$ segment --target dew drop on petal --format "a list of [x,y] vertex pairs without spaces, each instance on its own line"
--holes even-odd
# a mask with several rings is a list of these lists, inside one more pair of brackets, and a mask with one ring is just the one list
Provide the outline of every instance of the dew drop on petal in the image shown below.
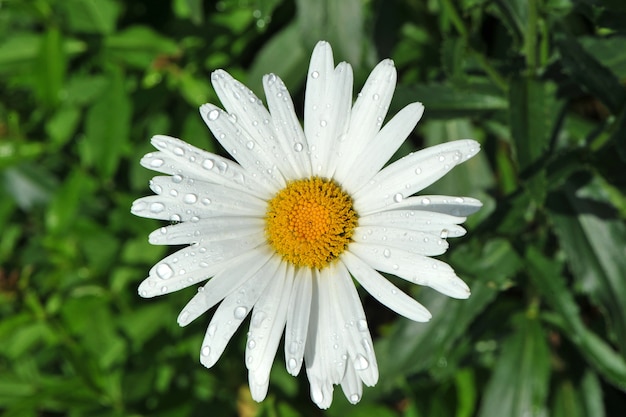
[[242,306],[239,306],[234,309],[234,317],[239,320],[243,320],[246,317],[247,313],[247,308]]
[[354,368],[355,370],[360,371],[367,369],[369,367],[369,363],[367,359],[362,355],[358,354],[354,360],[353,362]]
[[355,404],[359,402],[360,400],[360,395],[355,393],[353,394],[351,394],[349,400],[352,404]]
[[391,255],[391,254],[390,250],[386,248],[385,250],[384,248],[383,255],[385,258],[389,258]]
[[289,347],[289,352],[292,354],[296,354],[298,350],[299,344],[295,341],[291,343]]
[[208,357],[210,355],[210,351],[211,351],[209,346],[208,345],[204,345],[201,350],[201,355],[205,357]]
[[324,400],[324,396],[320,388],[318,387],[311,387],[311,397],[314,403],[319,404]]
[[189,193],[184,196],[183,201],[188,204],[192,204],[196,203],[198,198],[196,194],[190,193]]
[[415,174],[420,175],[422,173],[422,169],[420,168],[416,168],[415,170]]
[[313,71],[311,74],[311,78],[316,79],[319,77],[319,72],[317,71]]
[[202,163],[202,167],[205,169],[210,170],[214,167],[214,161],[211,159],[205,159]]
[[200,201],[205,205],[209,205],[211,204],[211,200],[207,198],[204,198]]
[[398,270],[399,269],[399,265],[395,264],[393,264],[392,267],[394,270]]
[[218,119],[220,115],[219,111],[216,109],[214,109],[208,112],[208,118],[210,121],[214,121]]
[[164,204],[157,202],[150,204],[150,211],[154,213],[158,213],[162,212],[165,208]]
[[174,150],[174,154],[178,156],[182,156],[184,155],[184,151],[183,148],[179,147],[176,147]]
[[162,288],[161,286],[161,293],[164,293],[162,294],[166,293],[168,289],[167,286],[163,286]]
[[180,314],[179,321],[182,323],[187,323],[187,321],[190,315],[189,311],[185,310]]
[[455,200],[456,203],[462,204],[464,201],[465,200],[461,197],[456,197]]
[[379,100],[380,97],[379,94],[373,94],[372,99],[373,97],[374,102],[375,101]]
[[428,198],[422,198],[421,203],[422,205],[426,206],[430,204],[431,202],[432,201]]
[[294,151],[296,152],[300,152],[302,151],[304,147],[302,143],[298,142],[297,141],[294,145]]
[[157,168],[163,165],[165,160],[158,158],[153,160],[150,163],[150,167]]
[[207,334],[211,337],[213,337],[215,334],[217,329],[217,325],[214,323],[211,323],[207,329]]
[[276,82],[277,78],[275,74],[272,73],[267,76],[267,81],[268,85],[272,85]]
[[443,229],[440,234],[440,238],[442,239],[446,239],[448,237],[448,233],[449,233],[447,229]]
[[171,178],[174,183],[181,183],[183,179],[183,177],[181,175],[177,174],[175,176],[174,174]]
[[250,339],[247,344],[248,349],[254,349],[256,347],[256,343],[254,339]]
[[327,125],[327,121],[325,120],[321,120],[320,122],[320,126],[322,127],[326,127]]
[[253,149],[255,145],[256,144],[252,141],[248,141],[246,144],[246,148],[249,150],[253,150]]
[[170,221],[175,222],[180,222],[181,220],[181,216],[177,214],[172,214],[170,217]]
[[398,203],[402,202],[403,198],[403,195],[400,193],[398,193],[394,195],[394,198],[393,198],[396,203]]
[[361,319],[357,321],[357,327],[359,331],[364,332],[368,330],[368,327],[367,322],[365,319]]
[[156,268],[156,273],[159,278],[164,279],[168,279],[172,277],[174,273],[173,269],[166,263],[160,263]]
[[288,361],[288,368],[291,370],[295,370],[297,366],[297,362],[296,359],[292,358],[291,357]]

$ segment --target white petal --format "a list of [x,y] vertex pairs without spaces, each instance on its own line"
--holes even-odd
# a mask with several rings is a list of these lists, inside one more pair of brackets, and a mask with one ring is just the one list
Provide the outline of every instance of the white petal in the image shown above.
[[228,152],[260,183],[272,193],[285,186],[285,181],[276,165],[276,161],[263,146],[244,129],[239,124],[236,117],[211,104],[205,104],[200,107],[200,113],[212,133],[224,148]]
[[160,151],[147,154],[141,159],[141,165],[152,170],[176,176],[177,181],[187,178],[197,178],[209,182],[226,185],[230,188],[246,191],[265,200],[274,193],[235,162],[217,155],[204,151],[178,139],[162,135],[155,135],[150,142]]
[[[325,133],[320,132],[321,135],[325,134],[328,135],[327,141],[329,145],[328,153],[327,166],[322,176],[328,177],[332,177],[336,169],[337,165],[344,162],[341,162],[347,153],[351,152],[349,140],[347,141],[352,101],[353,72],[351,66],[342,61],[334,71],[333,84],[331,91],[327,94],[329,103],[326,104],[327,112],[320,114],[320,129],[326,129]],[[324,120],[328,120],[327,126],[324,126]]]
[[355,209],[360,213],[370,213],[392,205],[430,185],[448,172],[456,165],[472,157],[480,150],[480,145],[474,140],[460,140],[429,147],[409,155],[391,164],[385,168],[353,195],[355,202]]
[[352,96],[352,72],[350,66],[342,62],[335,70],[330,44],[322,41],[316,45],[311,58],[307,80],[305,99],[304,118],[304,131],[308,141],[313,175],[328,177],[332,174],[331,150],[334,142],[342,137],[347,132]]
[[357,190],[371,179],[377,173],[399,148],[413,130],[422,116],[425,107],[420,103],[412,103],[405,107],[390,120],[377,135],[374,139],[370,141],[359,155],[350,162],[349,153],[346,154],[346,160],[342,163],[335,176],[347,190]]
[[389,248],[384,245],[355,243],[350,244],[350,252],[365,261],[374,269],[395,275],[408,281],[421,285],[428,286],[450,297],[464,299],[470,297],[470,290],[462,280],[458,278],[451,267],[445,263],[425,256],[417,255],[400,248]]
[[261,383],[258,383],[257,380],[256,375],[254,371],[249,371],[249,375],[248,377],[251,396],[255,401],[260,402],[264,400],[267,394],[269,385],[269,379],[268,379]]
[[295,278],[288,311],[285,335],[285,359],[287,370],[291,375],[297,376],[300,372],[305,348],[307,341],[307,336],[311,306],[312,288],[312,277],[310,268],[299,268]]
[[282,261],[274,277],[255,305],[251,318],[245,354],[246,360],[246,367],[251,371],[255,371],[257,383],[262,383],[269,379],[269,374],[285,325],[290,296],[293,282],[293,267]]
[[413,253],[429,256],[439,255],[445,252],[448,247],[447,241],[436,234],[402,228],[396,228],[376,226],[371,226],[367,227],[357,227],[352,238],[355,242],[367,244],[372,243],[386,245],[390,247],[396,247],[405,249]]
[[256,235],[260,233],[264,233],[264,220],[259,218],[249,217],[217,217],[209,219],[201,220],[197,222],[188,222],[167,226],[156,230],[149,235],[149,242],[154,245],[175,245],[197,243],[203,243],[234,239],[239,239],[244,240],[252,235]]
[[198,211],[201,218],[211,216],[215,213],[225,212],[231,215],[235,214],[248,215],[265,215],[267,200],[258,198],[246,191],[237,190],[224,185],[206,182],[200,179],[189,179],[181,181],[177,176],[159,176],[152,179],[150,183],[151,189],[157,194],[170,197],[178,202],[180,206],[186,209],[192,208]]
[[434,195],[422,195],[401,199],[403,200],[389,207],[389,209],[398,210],[398,209],[409,210],[420,210],[440,213],[458,217],[466,217],[476,212],[482,207],[482,203],[476,199],[468,197],[461,197]]
[[295,112],[291,97],[283,81],[277,75],[270,74],[263,77],[263,83],[275,133],[283,149],[283,153],[287,159],[288,170],[284,165],[281,165],[281,169],[286,178],[303,178],[311,175],[311,164],[310,159],[307,153],[309,148],[307,141],[298,118]]
[[358,376],[367,386],[374,386],[378,380],[378,368],[371,337],[361,302],[351,277],[343,262],[330,266],[333,278],[330,284],[335,302],[341,312],[341,319],[334,319],[340,324],[344,334],[345,348],[347,355],[347,368],[354,368]]
[[337,168],[335,176],[340,179],[349,179],[351,169],[360,164],[360,159],[365,154],[364,150],[370,145],[381,128],[394,92],[397,76],[393,61],[386,59],[379,63],[370,74],[352,109],[350,123],[345,147],[346,151],[341,163]]
[[346,368],[346,373],[342,382],[341,381],[341,386],[345,396],[351,404],[357,404],[360,400],[362,398],[363,390],[361,379],[357,376],[354,367],[350,366]]
[[389,210],[367,215],[359,218],[359,227],[367,229],[368,226],[373,226],[388,227],[419,231],[431,234],[438,236],[455,237],[463,236],[466,232],[464,228],[457,224],[465,221],[466,217],[459,217],[433,212],[426,211],[402,210]]
[[273,277],[279,265],[279,260],[272,258],[254,275],[240,286],[235,292],[227,296],[220,304],[212,318],[205,334],[200,353],[200,362],[208,368],[215,364],[223,352],[230,339],[258,300]]
[[425,307],[399,289],[371,267],[359,256],[354,254],[347,250],[342,256],[342,261],[357,281],[375,298],[380,302],[397,313],[414,321],[423,322],[429,321],[432,316]]
[[[265,237],[263,232],[248,236],[244,239],[230,239],[211,243],[210,245],[193,245],[183,249],[167,257],[152,267],[147,278],[140,284],[138,291],[140,296],[148,298],[171,293],[203,281],[220,272],[225,268],[241,254],[265,244]],[[167,231],[166,227],[158,230]]]
[[246,252],[234,261],[230,263],[229,267],[217,274],[205,284],[202,288],[187,304],[178,316],[178,322],[180,326],[185,326],[218,303],[224,298],[234,291],[250,278],[256,274],[272,255],[266,247],[260,248]]

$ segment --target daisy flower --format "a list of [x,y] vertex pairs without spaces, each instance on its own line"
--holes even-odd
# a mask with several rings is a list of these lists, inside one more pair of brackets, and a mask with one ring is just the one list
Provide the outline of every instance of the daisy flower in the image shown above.
[[370,331],[353,279],[381,303],[411,320],[428,322],[432,315],[421,305],[380,274],[389,273],[413,283],[428,286],[448,296],[463,299],[471,295],[468,287],[447,264],[430,257],[444,253],[448,246],[446,238],[461,236],[466,232],[459,224],[482,206],[475,198],[415,194],[479,151],[479,144],[472,140],[460,140],[424,149],[384,166],[415,127],[425,108],[419,103],[409,104],[383,126],[397,78],[392,60],[385,60],[376,66],[353,104],[352,97],[353,74],[349,63],[334,64],[330,44],[319,41],[313,52],[307,77],[303,129],[285,85],[276,74],[265,75],[263,82],[268,110],[251,90],[220,69],[212,73],[211,81],[225,109],[207,103],[199,111],[212,133],[234,160],[200,150],[180,140],[159,134],[151,140],[157,151],[144,156],[142,166],[167,175],[152,178],[150,186],[155,195],[137,199],[131,208],[135,215],[173,222],[149,235],[149,242],[158,245],[189,245],[155,264],[137,290],[142,298],[163,295],[206,281],[179,314],[178,322],[182,327],[217,305],[199,351],[201,364],[212,368],[239,326],[250,316],[245,358],[252,398],[260,402],[267,395],[270,371],[283,333],[286,370],[295,377],[304,365],[309,382],[311,399],[322,409],[330,406],[334,385],[339,384],[350,403],[360,402],[364,385],[373,386],[379,377]]

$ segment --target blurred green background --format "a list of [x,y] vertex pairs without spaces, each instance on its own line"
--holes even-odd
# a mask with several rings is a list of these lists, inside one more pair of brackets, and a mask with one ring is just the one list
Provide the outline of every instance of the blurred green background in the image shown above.
[[[312,416],[597,417],[623,415],[626,404],[626,101],[626,3],[621,0],[223,0],[0,0],[0,413],[5,416]],[[429,308],[435,318],[425,325],[399,318],[364,294],[365,307],[375,339],[382,379],[376,387],[366,389],[361,404],[351,407],[337,388],[332,409],[320,412],[310,401],[306,377],[292,378],[286,373],[280,347],[267,400],[259,405],[250,400],[243,357],[245,330],[238,332],[218,365],[207,371],[197,360],[209,314],[182,330],[175,319],[195,288],[152,300],[141,300],[135,290],[150,268],[172,248],[149,246],[146,236],[161,223],[131,216],[131,201],[149,193],[147,183],[153,174],[139,166],[140,157],[151,150],[148,138],[157,133],[180,137],[210,151],[223,153],[197,114],[199,104],[218,101],[209,83],[211,70],[223,67],[262,96],[261,75],[272,71],[283,77],[301,110],[306,69],[313,46],[318,39],[330,40],[337,60],[353,64],[357,94],[371,68],[383,57],[394,58],[400,76],[391,114],[411,101],[423,101],[427,113],[400,153],[449,140],[475,137],[484,151],[430,188],[428,192],[479,197],[486,207],[468,220],[469,235],[451,242],[451,249],[444,257],[472,287],[470,300],[451,300],[430,290],[398,283]]]

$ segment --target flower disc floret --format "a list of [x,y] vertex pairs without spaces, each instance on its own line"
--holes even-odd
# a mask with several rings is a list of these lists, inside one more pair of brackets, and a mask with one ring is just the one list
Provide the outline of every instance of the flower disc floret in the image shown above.
[[265,231],[269,245],[287,261],[298,267],[309,267],[321,269],[337,259],[350,243],[358,218],[353,206],[352,198],[334,181],[316,177],[291,182],[271,199],[268,204]]

